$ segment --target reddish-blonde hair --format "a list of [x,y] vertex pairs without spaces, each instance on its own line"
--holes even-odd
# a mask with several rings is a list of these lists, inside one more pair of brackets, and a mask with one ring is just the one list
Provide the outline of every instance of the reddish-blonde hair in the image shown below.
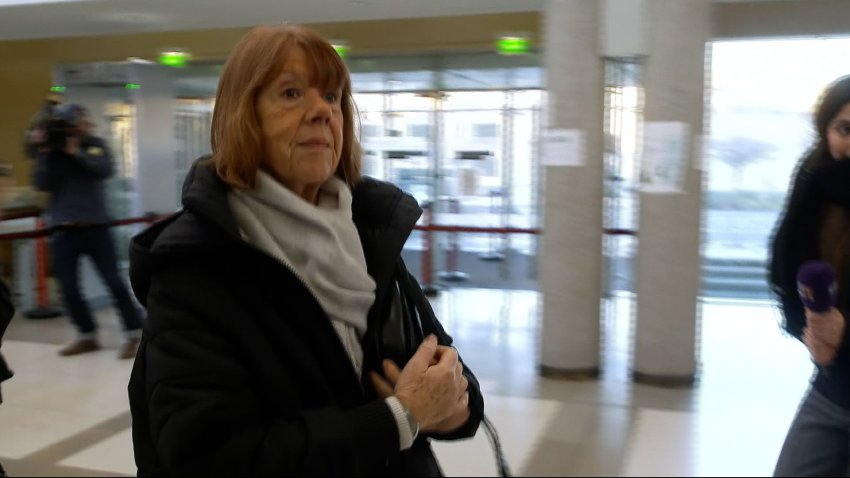
[[321,89],[342,89],[343,139],[340,162],[335,173],[353,188],[361,178],[361,149],[355,135],[356,108],[352,96],[350,75],[343,61],[330,44],[315,32],[302,26],[280,25],[254,28],[241,38],[229,56],[219,80],[211,126],[212,161],[219,176],[232,188],[249,189],[254,187],[256,175],[264,154],[260,123],[256,109],[257,95],[280,74],[287,54],[295,47],[303,49],[311,64],[312,82]]

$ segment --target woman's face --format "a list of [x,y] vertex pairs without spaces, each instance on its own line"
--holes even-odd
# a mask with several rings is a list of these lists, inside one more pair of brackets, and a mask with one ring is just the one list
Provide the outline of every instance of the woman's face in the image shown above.
[[314,202],[319,187],[333,174],[339,163],[342,145],[343,116],[341,106],[342,89],[322,90],[311,83],[312,73],[304,51],[295,46],[287,55],[281,74],[259,92],[255,105],[260,123],[265,155],[262,165],[263,169],[286,187],[309,201]]
[[830,122],[827,128],[827,138],[830,154],[835,160],[850,159],[850,104],[848,102]]

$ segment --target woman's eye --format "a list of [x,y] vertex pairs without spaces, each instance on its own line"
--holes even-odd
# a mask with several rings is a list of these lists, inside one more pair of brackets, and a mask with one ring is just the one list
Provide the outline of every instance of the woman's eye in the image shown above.
[[331,103],[335,103],[339,100],[339,95],[335,92],[327,92],[325,95],[326,102],[327,101]]
[[850,125],[841,125],[836,128],[836,129],[841,136],[850,136]]
[[300,97],[300,90],[299,90],[295,88],[288,88],[284,90],[283,96],[287,98],[296,98]]

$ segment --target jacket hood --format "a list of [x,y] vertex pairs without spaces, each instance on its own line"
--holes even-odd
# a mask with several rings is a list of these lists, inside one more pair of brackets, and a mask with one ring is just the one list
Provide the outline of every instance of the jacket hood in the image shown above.
[[[233,254],[233,249],[251,247],[242,240],[240,232],[227,201],[228,186],[216,174],[208,157],[202,157],[193,164],[184,181],[182,192],[182,211],[151,225],[132,239],[129,250],[130,264],[130,280],[134,293],[141,304],[145,305],[152,275],[158,265],[172,263],[176,259],[209,253],[209,260],[218,261]],[[423,211],[414,198],[390,183],[365,177],[353,190],[352,215],[362,242],[369,274],[377,280],[390,274],[405,243]]]

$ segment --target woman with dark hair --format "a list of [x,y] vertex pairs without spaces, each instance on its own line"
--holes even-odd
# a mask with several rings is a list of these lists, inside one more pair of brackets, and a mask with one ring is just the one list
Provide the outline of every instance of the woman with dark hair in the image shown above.
[[[850,327],[846,327],[846,318],[850,316],[850,191],[850,76],[845,76],[832,83],[822,95],[814,118],[817,140],[808,154],[801,160],[794,178],[792,191],[773,238],[769,277],[771,288],[782,309],[785,330],[806,345],[817,368],[817,372],[789,430],[775,469],[775,476],[848,476],[850,472],[850,335]],[[830,263],[836,271],[837,305],[825,313],[815,313],[804,307],[797,293],[796,274],[801,265],[808,260],[821,260]]]
[[473,437],[483,416],[483,400],[475,377],[463,364],[415,280],[406,270],[399,252],[422,212],[414,199],[392,185],[360,176],[360,151],[354,128],[356,115],[347,68],[328,42],[310,30],[295,26],[254,28],[240,40],[226,63],[218,87],[212,123],[212,156],[196,162],[184,181],[183,211],[137,235],[131,246],[131,279],[136,296],[148,309],[148,318],[129,384],[135,458],[139,475],[403,475],[432,476],[442,474],[428,440]]

